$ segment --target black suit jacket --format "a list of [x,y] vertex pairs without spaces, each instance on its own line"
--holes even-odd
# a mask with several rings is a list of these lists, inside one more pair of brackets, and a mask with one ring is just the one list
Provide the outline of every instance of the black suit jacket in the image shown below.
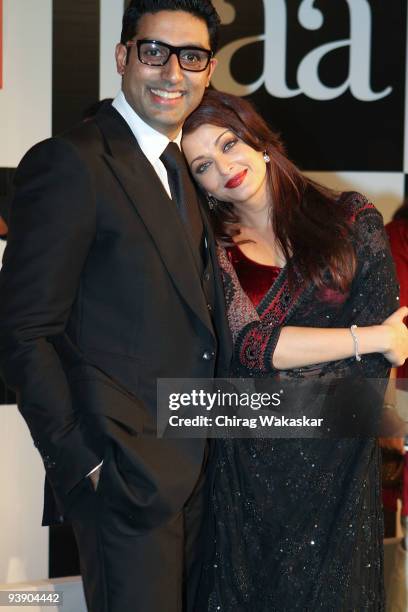
[[[102,110],[93,121],[82,124],[61,137],[46,140],[32,148],[23,159],[15,176],[15,195],[11,210],[9,239],[0,280],[0,366],[6,383],[17,391],[19,406],[43,459],[51,486],[63,512],[70,516],[80,484],[88,472],[104,458],[100,485],[108,488],[106,497],[121,515],[123,529],[144,529],[158,524],[182,507],[194,488],[202,464],[204,440],[158,440],[155,436],[157,378],[196,378],[228,375],[230,339],[225,317],[223,293],[216,262],[214,242],[206,217],[202,216],[208,240],[206,278],[200,278],[181,218],[123,118],[110,106]],[[207,306],[209,289],[214,303],[212,313]]]

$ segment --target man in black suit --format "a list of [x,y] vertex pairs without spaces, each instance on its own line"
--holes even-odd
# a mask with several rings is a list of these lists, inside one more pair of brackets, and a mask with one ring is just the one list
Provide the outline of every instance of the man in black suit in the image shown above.
[[15,196],[11,207],[9,240],[0,283],[0,364],[6,382],[17,391],[19,406],[43,459],[47,475],[45,518],[51,517],[54,499],[59,514],[71,519],[77,539],[88,607],[94,612],[181,612],[183,583],[188,584],[185,609],[197,611],[194,600],[200,572],[199,531],[205,508],[205,440],[165,440],[156,438],[156,383],[158,378],[207,378],[228,373],[230,345],[212,235],[206,217],[201,212],[178,149],[182,125],[187,115],[197,107],[213,71],[218,16],[209,0],[134,0],[125,13],[121,41],[116,50],[117,69],[123,78],[121,93],[89,121],[60,136],[38,144],[26,154],[15,176]]

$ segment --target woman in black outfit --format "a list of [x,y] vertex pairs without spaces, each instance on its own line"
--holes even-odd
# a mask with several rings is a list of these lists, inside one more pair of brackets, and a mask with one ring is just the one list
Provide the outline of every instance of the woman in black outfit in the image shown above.
[[[358,193],[335,193],[309,180],[288,160],[278,136],[272,132],[247,101],[211,90],[205,96],[202,105],[192,114],[183,128],[183,149],[195,180],[208,198],[219,246],[219,261],[223,277],[229,321],[235,346],[232,376],[259,377],[344,379],[387,378],[390,363],[399,365],[407,356],[407,333],[402,321],[408,312],[405,307],[390,315],[399,306],[397,282],[381,217],[373,205]],[[331,439],[217,439],[217,460],[214,483],[215,551],[206,573],[199,610],[233,612],[384,610],[382,567],[382,522],[379,481],[379,451],[374,437]]]

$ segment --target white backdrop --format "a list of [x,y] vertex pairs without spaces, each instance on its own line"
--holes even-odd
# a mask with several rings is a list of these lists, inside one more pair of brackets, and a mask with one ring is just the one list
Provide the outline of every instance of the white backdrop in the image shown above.
[[404,196],[404,174],[401,172],[307,172],[308,176],[321,183],[328,185],[334,189],[341,191],[350,191],[354,190],[364,194],[369,200],[373,202],[382,214],[384,219],[384,223],[391,221],[393,213],[400,206]]
[[[3,87],[0,91],[0,167],[15,167],[27,149],[37,142],[51,136],[52,70],[52,0],[3,0]],[[33,445],[28,429],[15,406],[0,406],[0,480],[2,487],[0,507],[0,583],[9,583],[46,578],[48,574],[48,529],[41,527],[42,498],[44,471],[40,457]],[[0,255],[2,255],[5,243],[0,240]]]
[[0,167],[15,167],[27,149],[37,142],[51,135],[52,69],[52,0],[3,0],[3,87],[0,91]]
[[39,454],[33,445],[28,429],[16,407],[7,405],[0,408],[0,430],[1,434],[0,455],[0,479],[2,490],[0,505],[1,546],[0,551],[0,584],[20,582],[45,578],[48,576],[48,528],[41,527],[42,497],[44,470]]
[[116,44],[120,41],[121,27],[121,23],[123,12],[123,2],[120,0],[100,0],[100,13],[101,17],[100,40],[100,99],[111,97],[115,97],[120,88],[120,78],[116,71],[114,53]]

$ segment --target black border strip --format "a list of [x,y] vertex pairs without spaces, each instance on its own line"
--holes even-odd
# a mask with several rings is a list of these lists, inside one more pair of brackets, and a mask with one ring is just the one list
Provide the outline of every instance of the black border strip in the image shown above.
[[53,135],[63,132],[81,120],[84,112],[88,107],[99,100],[100,82],[100,50],[99,46],[100,36],[100,0],[53,0],[53,59],[52,124],[52,131]]

